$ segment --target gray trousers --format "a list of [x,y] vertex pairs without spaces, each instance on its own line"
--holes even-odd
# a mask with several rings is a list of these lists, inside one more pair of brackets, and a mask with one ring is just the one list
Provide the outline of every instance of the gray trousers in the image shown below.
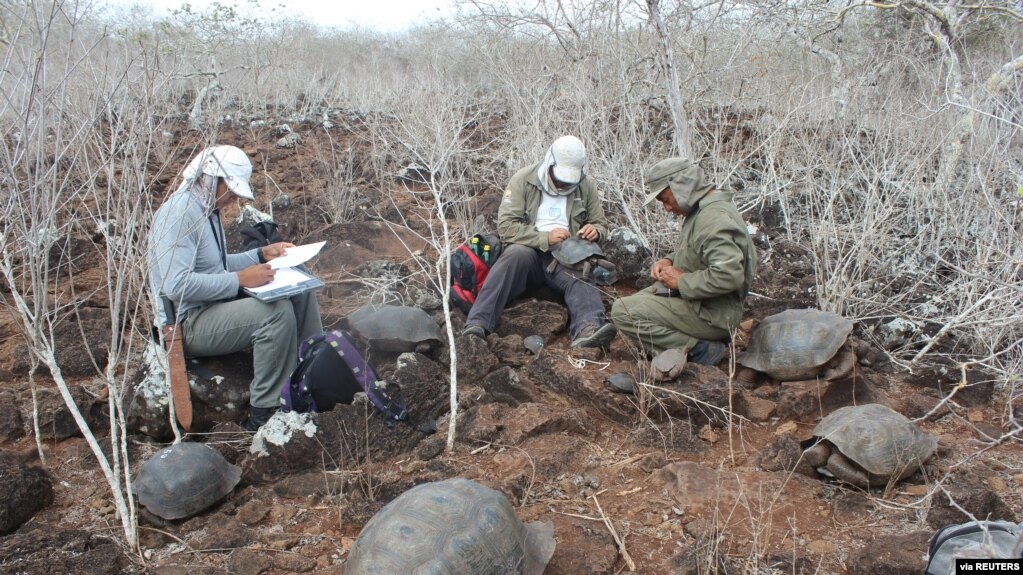
[[601,326],[607,321],[600,294],[595,285],[577,278],[560,267],[552,274],[546,271],[553,258],[552,254],[519,244],[508,244],[491,270],[468,315],[467,323],[483,326],[489,332],[494,331],[508,302],[529,290],[549,286],[563,295],[570,314],[570,333],[573,340],[585,326]]
[[279,407],[280,393],[285,382],[296,368],[298,341],[323,332],[315,291],[309,291],[289,298],[266,304],[252,297],[214,304],[188,312],[183,329],[185,354],[195,357],[219,356],[253,347],[253,379],[250,385],[250,406],[262,408]]

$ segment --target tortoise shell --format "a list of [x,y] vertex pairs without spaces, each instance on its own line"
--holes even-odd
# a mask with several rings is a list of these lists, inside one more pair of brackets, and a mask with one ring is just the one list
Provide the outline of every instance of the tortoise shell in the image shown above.
[[550,251],[556,260],[564,265],[573,266],[582,262],[591,257],[597,256],[603,258],[604,254],[597,243],[574,236],[572,236],[556,244]]
[[834,357],[853,329],[853,322],[836,314],[813,309],[788,310],[765,318],[753,334],[745,352],[737,355],[737,362],[741,365],[767,374],[776,380],[789,381],[812,378],[818,374],[821,367]]
[[371,350],[399,353],[413,351],[421,344],[440,344],[442,337],[440,329],[434,320],[423,310],[415,307],[386,305],[377,307],[369,306],[362,307],[348,316],[347,321],[350,328],[358,337],[367,342]]
[[504,494],[467,479],[454,478],[442,481],[422,484],[407,491],[381,509],[365,526],[353,546],[345,567],[345,575],[389,575],[399,573],[462,575],[505,575],[510,574],[541,575],[554,550],[553,527],[548,523],[523,525]]
[[914,473],[937,449],[937,439],[923,432],[903,415],[879,404],[841,407],[820,421],[813,431],[813,436],[830,442],[841,454],[864,469],[870,474],[886,481],[889,478],[901,479]]
[[215,449],[203,444],[187,442],[175,444],[159,451],[143,464],[133,484],[139,503],[152,513],[164,519],[173,520],[192,516],[210,507],[234,489],[241,477],[241,468],[231,464]]

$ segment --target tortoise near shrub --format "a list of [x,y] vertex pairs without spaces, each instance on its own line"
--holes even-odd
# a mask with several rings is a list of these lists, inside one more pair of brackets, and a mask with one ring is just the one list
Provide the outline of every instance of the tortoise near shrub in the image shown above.
[[848,338],[853,328],[853,322],[836,314],[813,309],[797,309],[785,311],[765,318],[753,333],[746,351],[737,356],[736,361],[741,367],[736,375],[738,382],[749,384],[755,382],[758,374],[762,373],[778,381],[794,381],[819,378],[831,380],[845,377],[853,371],[861,346],[852,344]]
[[904,479],[915,473],[935,453],[938,439],[925,433],[903,415],[879,404],[866,404],[840,408],[821,420],[812,432],[813,437],[804,443],[803,458],[820,473],[836,478],[861,488],[887,485]]
[[556,548],[550,523],[522,524],[506,497],[500,492],[466,479],[454,478],[443,481],[422,484],[407,491],[389,503],[369,520],[353,546],[345,567],[345,575],[389,575],[399,573],[411,573],[459,575],[541,575]]

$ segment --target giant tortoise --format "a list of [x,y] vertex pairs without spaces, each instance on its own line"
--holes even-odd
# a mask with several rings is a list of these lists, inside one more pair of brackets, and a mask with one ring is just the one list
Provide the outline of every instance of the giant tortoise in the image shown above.
[[540,575],[553,554],[555,543],[551,523],[522,524],[506,497],[499,492],[462,477],[422,484],[407,491],[381,509],[365,526],[353,546],[345,567],[345,575],[388,575],[402,573],[461,575]]
[[794,381],[820,377],[824,379],[838,379],[847,375],[852,371],[857,360],[857,353],[847,343],[847,339],[853,328],[853,322],[836,314],[814,309],[795,309],[786,311],[765,318],[753,333],[746,351],[738,355],[735,361],[743,367],[736,376],[740,382],[749,383],[755,379],[757,372],[764,373],[777,381]]
[[595,242],[572,236],[554,245],[551,250],[554,259],[548,269],[552,273],[559,263],[572,273],[588,280],[592,280],[599,285],[612,285],[617,280],[616,269],[615,265],[608,261],[599,246]]
[[233,490],[240,480],[241,468],[231,464],[214,448],[200,443],[185,442],[172,445],[159,451],[143,464],[133,484],[139,503],[156,516],[169,520],[185,518],[196,514],[211,506]]
[[400,353],[414,351],[422,351],[441,342],[442,335],[439,327],[426,312],[418,308],[406,306],[383,305],[362,307],[348,316],[347,321],[350,328],[357,336],[368,344],[371,351],[379,351]]
[[896,482],[915,473],[936,450],[937,439],[923,432],[904,416],[881,404],[866,404],[840,408],[821,420],[813,431],[813,437],[805,443],[804,459],[820,473],[834,477],[864,489]]

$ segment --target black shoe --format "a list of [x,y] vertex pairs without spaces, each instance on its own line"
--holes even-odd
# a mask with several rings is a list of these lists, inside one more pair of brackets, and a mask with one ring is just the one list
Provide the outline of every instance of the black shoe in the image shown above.
[[572,348],[589,347],[593,348],[606,346],[612,340],[617,332],[617,330],[613,323],[608,322],[598,327],[593,325],[588,326],[582,329],[576,338],[571,342],[570,347]]
[[268,408],[262,408],[251,406],[249,416],[243,427],[250,432],[255,432],[269,421],[270,418],[280,409],[276,407]]
[[469,335],[480,338],[485,340],[487,335],[486,329],[482,326],[474,324],[466,324],[464,328],[461,332],[463,336],[469,336]]
[[700,364],[714,366],[718,365],[723,360],[726,347],[724,343],[717,341],[700,340],[690,351],[688,355],[690,361]]

